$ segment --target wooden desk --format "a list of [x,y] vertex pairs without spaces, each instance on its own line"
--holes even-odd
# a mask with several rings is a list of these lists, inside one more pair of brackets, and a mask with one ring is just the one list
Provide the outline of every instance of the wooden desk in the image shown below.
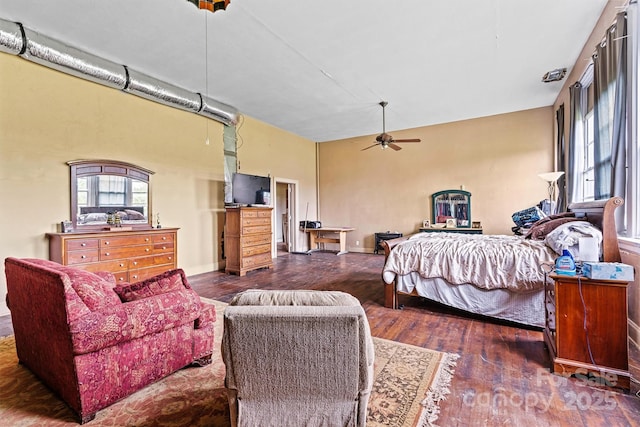
[[[344,254],[348,252],[346,248],[346,236],[347,232],[355,230],[355,228],[347,227],[323,227],[321,228],[303,230],[309,233],[310,239],[310,251],[316,251],[321,249],[317,246],[321,243],[337,243],[340,245],[340,249],[337,255]],[[326,235],[334,235],[333,237],[329,237]]]

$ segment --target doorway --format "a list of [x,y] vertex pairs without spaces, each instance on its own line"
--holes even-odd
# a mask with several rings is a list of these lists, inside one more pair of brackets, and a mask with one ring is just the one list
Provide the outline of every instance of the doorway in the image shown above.
[[273,243],[274,252],[273,256],[275,257],[294,252],[297,246],[296,242],[297,232],[296,222],[297,212],[297,181],[280,178],[275,178],[275,198],[273,202],[275,211],[274,218],[274,236]]

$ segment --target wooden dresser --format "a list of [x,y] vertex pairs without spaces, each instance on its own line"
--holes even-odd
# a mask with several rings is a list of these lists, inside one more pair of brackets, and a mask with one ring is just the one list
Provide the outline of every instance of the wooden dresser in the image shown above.
[[628,359],[627,304],[627,288],[628,282],[592,279],[580,276],[566,276],[551,274],[550,278],[554,281],[546,284],[545,294],[546,318],[544,337],[551,359],[551,372],[566,376],[574,374],[582,381],[600,379],[608,386],[621,388],[628,391],[630,387],[630,379]]
[[273,264],[271,251],[272,231],[271,219],[272,207],[226,207],[224,241],[226,260],[225,272],[243,276],[249,271],[261,268],[271,268]]
[[155,229],[127,231],[110,231],[83,233],[46,233],[49,240],[49,258],[53,261],[90,271],[108,271],[114,274],[118,282],[136,282],[177,267],[177,228]]

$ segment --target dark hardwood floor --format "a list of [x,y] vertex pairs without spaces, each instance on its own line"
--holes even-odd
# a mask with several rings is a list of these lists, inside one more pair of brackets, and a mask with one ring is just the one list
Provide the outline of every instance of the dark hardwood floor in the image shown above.
[[[227,275],[222,272],[212,272],[189,277],[190,284],[201,296],[227,302],[237,293],[251,288],[341,290],[356,296],[365,308],[374,336],[441,351],[460,354],[449,394],[441,404],[438,426],[494,426],[501,425],[524,426],[637,426],[640,422],[640,403],[638,383],[634,379],[630,394],[599,387],[576,378],[568,379],[549,373],[550,360],[544,346],[542,331],[466,314],[416,297],[404,297],[399,301],[405,305],[403,310],[385,309],[380,273],[383,265],[383,255],[349,253],[341,256],[328,252],[315,252],[311,255],[282,254],[275,260],[273,269],[250,272],[244,277]],[[630,361],[633,379],[640,378],[639,353],[633,348]],[[0,319],[0,335],[12,334],[9,316]]]

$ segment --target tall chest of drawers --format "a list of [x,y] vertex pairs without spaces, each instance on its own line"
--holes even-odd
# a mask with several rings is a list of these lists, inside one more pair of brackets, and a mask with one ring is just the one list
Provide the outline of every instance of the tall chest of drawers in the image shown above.
[[226,207],[224,242],[225,246],[226,264],[225,272],[243,276],[249,271],[261,268],[271,268],[273,264],[271,252],[272,230],[271,220],[272,208],[268,207]]
[[167,228],[133,231],[110,231],[86,233],[48,233],[49,245],[49,256],[50,260],[89,271],[107,271],[113,273],[118,282],[137,282],[177,267],[177,228]]

